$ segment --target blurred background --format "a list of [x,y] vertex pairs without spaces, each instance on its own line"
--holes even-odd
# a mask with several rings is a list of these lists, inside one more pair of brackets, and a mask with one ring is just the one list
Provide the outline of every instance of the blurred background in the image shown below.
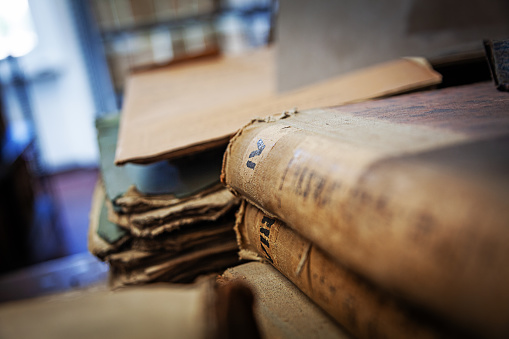
[[105,278],[107,268],[87,252],[88,217],[93,191],[98,175],[98,150],[94,122],[96,117],[121,109],[126,75],[130,72],[157,67],[196,57],[221,54],[238,54],[267,44],[278,4],[270,0],[95,0],[88,1],[54,0],[0,0],[0,64],[2,161],[0,183],[0,300],[11,300],[86,285]]
[[0,202],[0,302],[66,289],[85,286],[105,279],[107,268],[87,252],[88,217],[93,189],[98,175],[98,151],[94,123],[96,117],[121,110],[126,75],[198,57],[221,54],[241,54],[272,43],[276,50],[276,83],[280,91],[290,90],[338,74],[402,56],[425,56],[438,66],[463,58],[480,64],[482,76],[488,75],[481,44],[484,38],[500,39],[509,36],[508,1],[402,0],[379,1],[327,0],[314,1],[294,0],[0,0],[0,81],[1,95],[0,135],[1,139]]

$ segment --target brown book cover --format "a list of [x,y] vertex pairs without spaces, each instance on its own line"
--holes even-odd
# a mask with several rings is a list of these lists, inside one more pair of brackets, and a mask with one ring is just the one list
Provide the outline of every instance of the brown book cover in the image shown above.
[[115,159],[116,164],[131,162],[144,163],[173,158],[226,144],[231,136],[252,118],[278,113],[296,108],[304,109],[337,105],[400,93],[440,83],[441,77],[422,59],[401,59],[381,64],[290,92],[279,94],[275,92],[275,75],[273,61],[273,51],[263,49],[244,56],[226,57],[197,61],[142,73],[132,74],[128,80]]
[[509,95],[497,91],[487,82],[473,85],[419,93],[387,99],[327,109],[312,110],[283,115],[280,119],[255,120],[240,131],[230,142],[224,161],[222,179],[232,190],[269,214],[283,221],[329,254],[332,258],[371,280],[380,286],[484,335],[509,335],[509,265],[509,156]]
[[291,281],[304,293],[356,337],[361,338],[437,338],[446,336],[444,330],[440,330],[426,319],[402,306],[387,294],[380,291],[371,284],[335,262],[319,248],[280,221],[270,217],[254,206],[244,202],[238,214],[236,229],[241,259],[255,259],[268,261]]

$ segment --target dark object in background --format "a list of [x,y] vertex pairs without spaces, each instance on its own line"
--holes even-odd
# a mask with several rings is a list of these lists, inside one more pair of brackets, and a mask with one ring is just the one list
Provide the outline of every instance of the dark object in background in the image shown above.
[[494,80],[498,90],[503,91],[509,91],[509,40],[484,40],[484,45],[490,69]]
[[29,234],[31,226],[33,214],[34,193],[31,186],[32,179],[26,163],[22,157],[18,157],[12,164],[8,165],[1,163],[2,173],[0,180],[0,273],[27,265],[30,260],[30,253],[28,245]]
[[20,267],[28,264],[30,257],[28,246],[28,238],[33,216],[34,192],[32,186],[32,177],[27,162],[23,156],[32,142],[32,138],[27,134],[20,136],[15,133],[13,128],[5,125],[3,103],[0,99],[1,132],[0,137],[0,273]]
[[435,71],[439,72],[442,76],[442,83],[436,86],[438,88],[442,88],[465,85],[485,81],[491,80],[490,69],[484,52],[481,47],[479,49],[468,51],[461,51],[444,56],[429,59]]
[[[49,183],[48,177],[44,175],[39,158],[36,136],[31,122],[31,109],[25,89],[20,90],[19,104],[27,115],[24,122],[10,122],[5,119],[3,102],[0,100],[0,163],[0,274],[39,262],[60,257],[65,253],[58,221],[56,202]],[[0,94],[3,92],[0,86]]]
[[230,339],[242,337],[246,339],[254,339],[261,338],[260,332],[254,312],[255,297],[251,289],[246,283],[239,279],[229,282],[223,282],[223,284],[218,284],[216,301],[215,305],[216,309],[217,325],[218,329],[214,338]]

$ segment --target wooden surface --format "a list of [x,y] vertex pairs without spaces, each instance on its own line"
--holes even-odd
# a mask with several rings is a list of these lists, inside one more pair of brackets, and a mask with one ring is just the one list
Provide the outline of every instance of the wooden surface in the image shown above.
[[102,290],[73,295],[67,294],[0,305],[0,337],[5,338],[122,338],[205,338],[213,331],[208,312],[213,310],[208,308],[212,292],[204,283],[199,286],[191,286],[153,285],[149,287],[126,289],[115,293]]

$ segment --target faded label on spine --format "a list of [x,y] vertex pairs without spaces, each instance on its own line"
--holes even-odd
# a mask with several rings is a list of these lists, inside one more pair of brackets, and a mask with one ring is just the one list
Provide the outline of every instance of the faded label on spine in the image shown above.
[[259,230],[260,236],[260,247],[262,252],[265,257],[269,262],[273,263],[273,259],[271,255],[270,241],[270,237],[271,229],[275,222],[275,219],[270,218],[266,216],[262,216],[261,222]]
[[295,128],[278,124],[271,126],[269,126],[260,131],[250,142],[243,155],[242,167],[240,170],[240,174],[245,180],[249,180],[256,173],[257,165],[263,161],[274,146],[281,138],[291,132],[296,130]]

